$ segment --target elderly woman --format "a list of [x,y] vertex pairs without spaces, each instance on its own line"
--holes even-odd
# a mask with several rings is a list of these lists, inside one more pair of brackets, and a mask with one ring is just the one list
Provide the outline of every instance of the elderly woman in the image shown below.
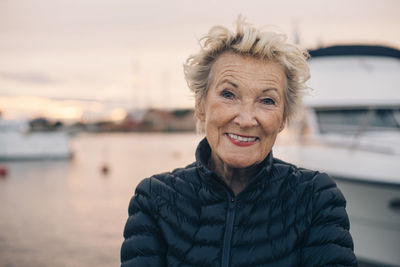
[[307,54],[294,45],[287,42],[284,35],[259,30],[238,19],[236,33],[218,25],[210,30],[199,53],[189,58],[185,65],[185,74],[189,87],[195,94],[195,112],[199,127],[205,132],[205,137],[198,146],[196,153],[196,161],[186,167],[147,178],[139,184],[129,206],[129,217],[124,230],[125,240],[121,249],[122,266],[312,266],[357,266],[352,239],[349,233],[349,222],[345,209],[345,200],[333,181],[325,174],[300,168],[273,157],[272,148],[278,134],[296,111],[309,74],[306,60]]

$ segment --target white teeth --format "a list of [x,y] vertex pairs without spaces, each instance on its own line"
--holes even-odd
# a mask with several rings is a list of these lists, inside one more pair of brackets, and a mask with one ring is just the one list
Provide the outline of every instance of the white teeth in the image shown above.
[[233,134],[228,133],[228,136],[233,139],[243,142],[252,142],[256,141],[256,137],[244,137]]

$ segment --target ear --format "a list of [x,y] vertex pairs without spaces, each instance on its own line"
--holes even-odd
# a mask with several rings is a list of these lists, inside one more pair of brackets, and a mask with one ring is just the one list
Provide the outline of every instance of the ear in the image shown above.
[[286,123],[286,119],[284,119],[281,124],[279,130],[280,133],[285,127]]
[[195,108],[195,116],[199,121],[204,122],[205,120],[204,104],[203,101],[196,101]]

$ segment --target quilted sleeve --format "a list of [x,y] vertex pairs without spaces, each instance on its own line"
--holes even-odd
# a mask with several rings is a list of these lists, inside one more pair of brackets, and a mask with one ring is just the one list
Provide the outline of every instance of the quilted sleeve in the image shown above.
[[151,193],[151,178],[147,178],[140,183],[137,187],[135,193],[130,202],[128,210],[129,214],[124,231],[124,241],[121,248],[121,267],[146,266],[156,267],[165,265],[165,254],[166,248],[161,234],[156,222],[156,213],[152,202]]
[[335,182],[325,174],[318,173],[314,178],[314,189],[311,226],[306,237],[303,249],[302,262],[302,266],[357,266],[357,261],[353,251],[353,242],[349,230],[349,220],[345,209],[346,203],[344,197],[340,191],[336,186]]

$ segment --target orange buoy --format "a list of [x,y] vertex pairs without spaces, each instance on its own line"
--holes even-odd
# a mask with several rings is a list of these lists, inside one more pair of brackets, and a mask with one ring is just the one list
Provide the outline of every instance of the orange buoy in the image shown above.
[[110,170],[107,164],[102,164],[101,169],[102,174],[107,175],[108,174]]
[[6,177],[8,174],[8,170],[7,166],[3,165],[0,165],[0,177]]

